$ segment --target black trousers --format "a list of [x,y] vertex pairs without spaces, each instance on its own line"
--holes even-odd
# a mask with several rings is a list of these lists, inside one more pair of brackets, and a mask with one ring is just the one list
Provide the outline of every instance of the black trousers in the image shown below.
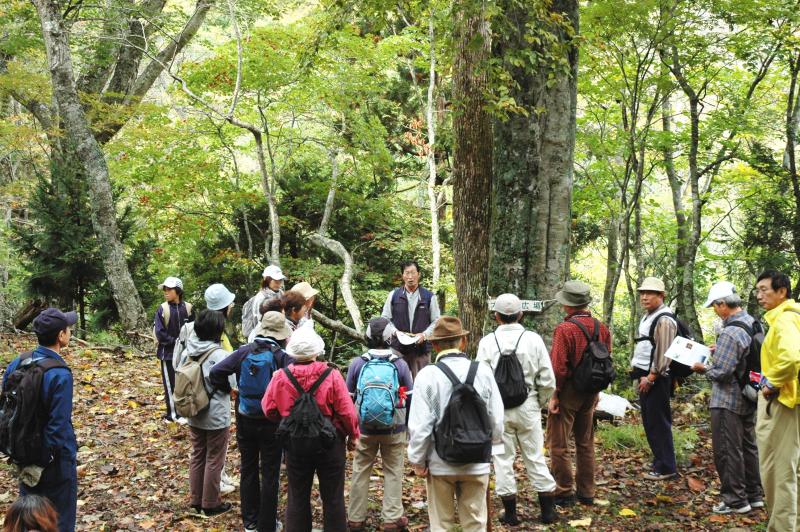
[[173,367],[172,360],[160,360],[162,382],[164,389],[164,394],[166,410],[164,419],[176,420],[178,416],[174,408],[173,398],[175,381],[175,371]]
[[46,498],[53,504],[58,515],[58,532],[74,532],[76,523],[77,499],[78,484],[77,479],[76,461],[69,457],[57,457],[43,471],[39,483],[34,487],[30,487],[22,483],[19,484],[20,495],[36,494]]
[[660,474],[669,474],[677,472],[677,468],[671,427],[672,421],[670,402],[671,379],[660,375],[647,393],[640,393],[640,401],[642,421],[648,442],[654,457],[652,465],[653,470]]
[[744,506],[750,501],[758,501],[763,500],[757,448],[755,438],[755,411],[749,414],[741,415],[723,408],[711,408],[712,444],[716,469],[720,478],[722,500],[730,507],[737,508]]
[[279,441],[274,437],[278,425],[265,419],[250,418],[237,414],[237,440],[241,457],[241,470],[240,489],[242,521],[245,528],[256,529],[260,532],[274,532],[276,528],[282,448]]
[[311,493],[314,474],[318,476],[320,497],[323,505],[323,528],[325,532],[345,532],[347,528],[347,519],[344,492],[345,464],[345,445],[343,437],[340,433],[331,448],[310,456],[305,455],[294,456],[291,452],[287,452],[288,499],[286,512],[285,527],[286,532],[311,532],[312,526]]

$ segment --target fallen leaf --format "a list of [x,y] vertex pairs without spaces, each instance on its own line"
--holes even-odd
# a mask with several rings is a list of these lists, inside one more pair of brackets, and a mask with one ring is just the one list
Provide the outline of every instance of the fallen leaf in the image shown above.
[[659,494],[655,497],[658,502],[670,504],[674,502],[671,496],[663,495],[664,494]]
[[701,480],[690,475],[687,479],[687,484],[690,490],[697,492],[702,492],[705,488],[705,483]]
[[138,523],[139,526],[144,529],[151,529],[155,527],[155,521],[151,519],[147,519]]
[[126,403],[132,408],[138,408],[139,406],[139,405],[136,401],[130,400]]
[[594,504],[601,507],[606,507],[610,505],[610,501],[603,499],[594,499]]
[[625,509],[620,510],[618,514],[619,516],[626,517],[632,517],[637,516],[636,512],[628,508],[623,508]]
[[574,528],[583,527],[590,527],[592,523],[592,518],[590,517],[574,520],[569,521],[569,526]]
[[708,518],[710,522],[719,523],[724,523],[728,522],[728,518],[723,515],[719,515],[715,514]]

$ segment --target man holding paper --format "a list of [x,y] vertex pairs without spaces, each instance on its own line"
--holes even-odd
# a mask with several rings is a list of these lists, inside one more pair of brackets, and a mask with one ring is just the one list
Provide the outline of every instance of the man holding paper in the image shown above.
[[[664,304],[665,286],[662,280],[654,277],[647,277],[638,289],[641,307],[646,311],[640,322],[631,364],[632,368],[631,375],[637,385],[641,409],[642,420],[647,439],[654,457],[651,470],[643,474],[643,478],[650,480],[665,480],[677,476],[677,468],[671,427],[672,421],[670,402],[671,382],[668,371],[670,361],[664,355],[677,334],[677,324],[675,320],[663,314],[672,314],[671,308]],[[650,340],[650,330],[654,322],[653,341]]]
[[720,514],[749,512],[753,508],[759,508],[764,506],[758,462],[758,451],[755,439],[755,421],[756,403],[746,398],[739,382],[746,369],[746,360],[753,337],[739,324],[742,324],[752,331],[756,320],[743,309],[741,299],[731,282],[721,281],[711,287],[705,306],[713,308],[715,312],[723,321],[723,328],[718,336],[712,364],[708,366],[698,362],[691,367],[694,371],[705,374],[712,384],[710,403],[712,438],[715,465],[720,479],[722,501],[713,507],[713,511]]

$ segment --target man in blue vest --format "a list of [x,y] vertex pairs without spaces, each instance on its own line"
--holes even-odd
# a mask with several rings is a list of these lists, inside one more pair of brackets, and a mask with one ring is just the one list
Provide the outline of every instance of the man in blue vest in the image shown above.
[[412,374],[412,378],[416,378],[418,371],[429,364],[431,347],[427,339],[430,335],[436,321],[440,316],[440,311],[435,294],[419,285],[420,274],[418,262],[414,261],[406,261],[401,264],[401,271],[404,285],[393,290],[389,294],[383,308],[381,316],[389,319],[396,330],[391,340],[391,347],[400,353],[408,365]]

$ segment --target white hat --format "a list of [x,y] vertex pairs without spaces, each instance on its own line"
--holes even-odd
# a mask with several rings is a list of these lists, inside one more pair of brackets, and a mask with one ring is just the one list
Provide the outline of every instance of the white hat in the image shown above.
[[515,294],[505,293],[497,297],[494,306],[494,311],[504,315],[511,316],[516,315],[521,311],[522,307],[520,299]]
[[710,288],[708,296],[704,306],[707,307],[711,307],[714,302],[736,294],[736,289],[734,285],[727,281],[721,281],[716,283]]
[[285,278],[282,272],[281,268],[275,265],[268,265],[264,270],[262,274],[262,278],[266,279],[267,277],[271,278],[275,280],[284,280]]
[[223,284],[216,283],[207,288],[204,294],[205,299],[208,309],[213,310],[224,310],[234,301],[235,295],[228,290]]
[[159,283],[159,289],[168,288],[178,288],[183,289],[183,283],[179,278],[170,276],[165,279],[160,285]]
[[316,333],[312,327],[300,327],[292,333],[286,348],[286,352],[298,362],[304,362],[312,360],[323,354],[324,354],[325,347],[323,339]]
[[659,292],[663,293],[666,292],[664,283],[661,279],[654,277],[646,277],[643,281],[641,286],[636,291],[646,291]]
[[294,285],[291,290],[299,292],[307,300],[317,295],[319,291],[313,288],[309,283],[304,281]]

